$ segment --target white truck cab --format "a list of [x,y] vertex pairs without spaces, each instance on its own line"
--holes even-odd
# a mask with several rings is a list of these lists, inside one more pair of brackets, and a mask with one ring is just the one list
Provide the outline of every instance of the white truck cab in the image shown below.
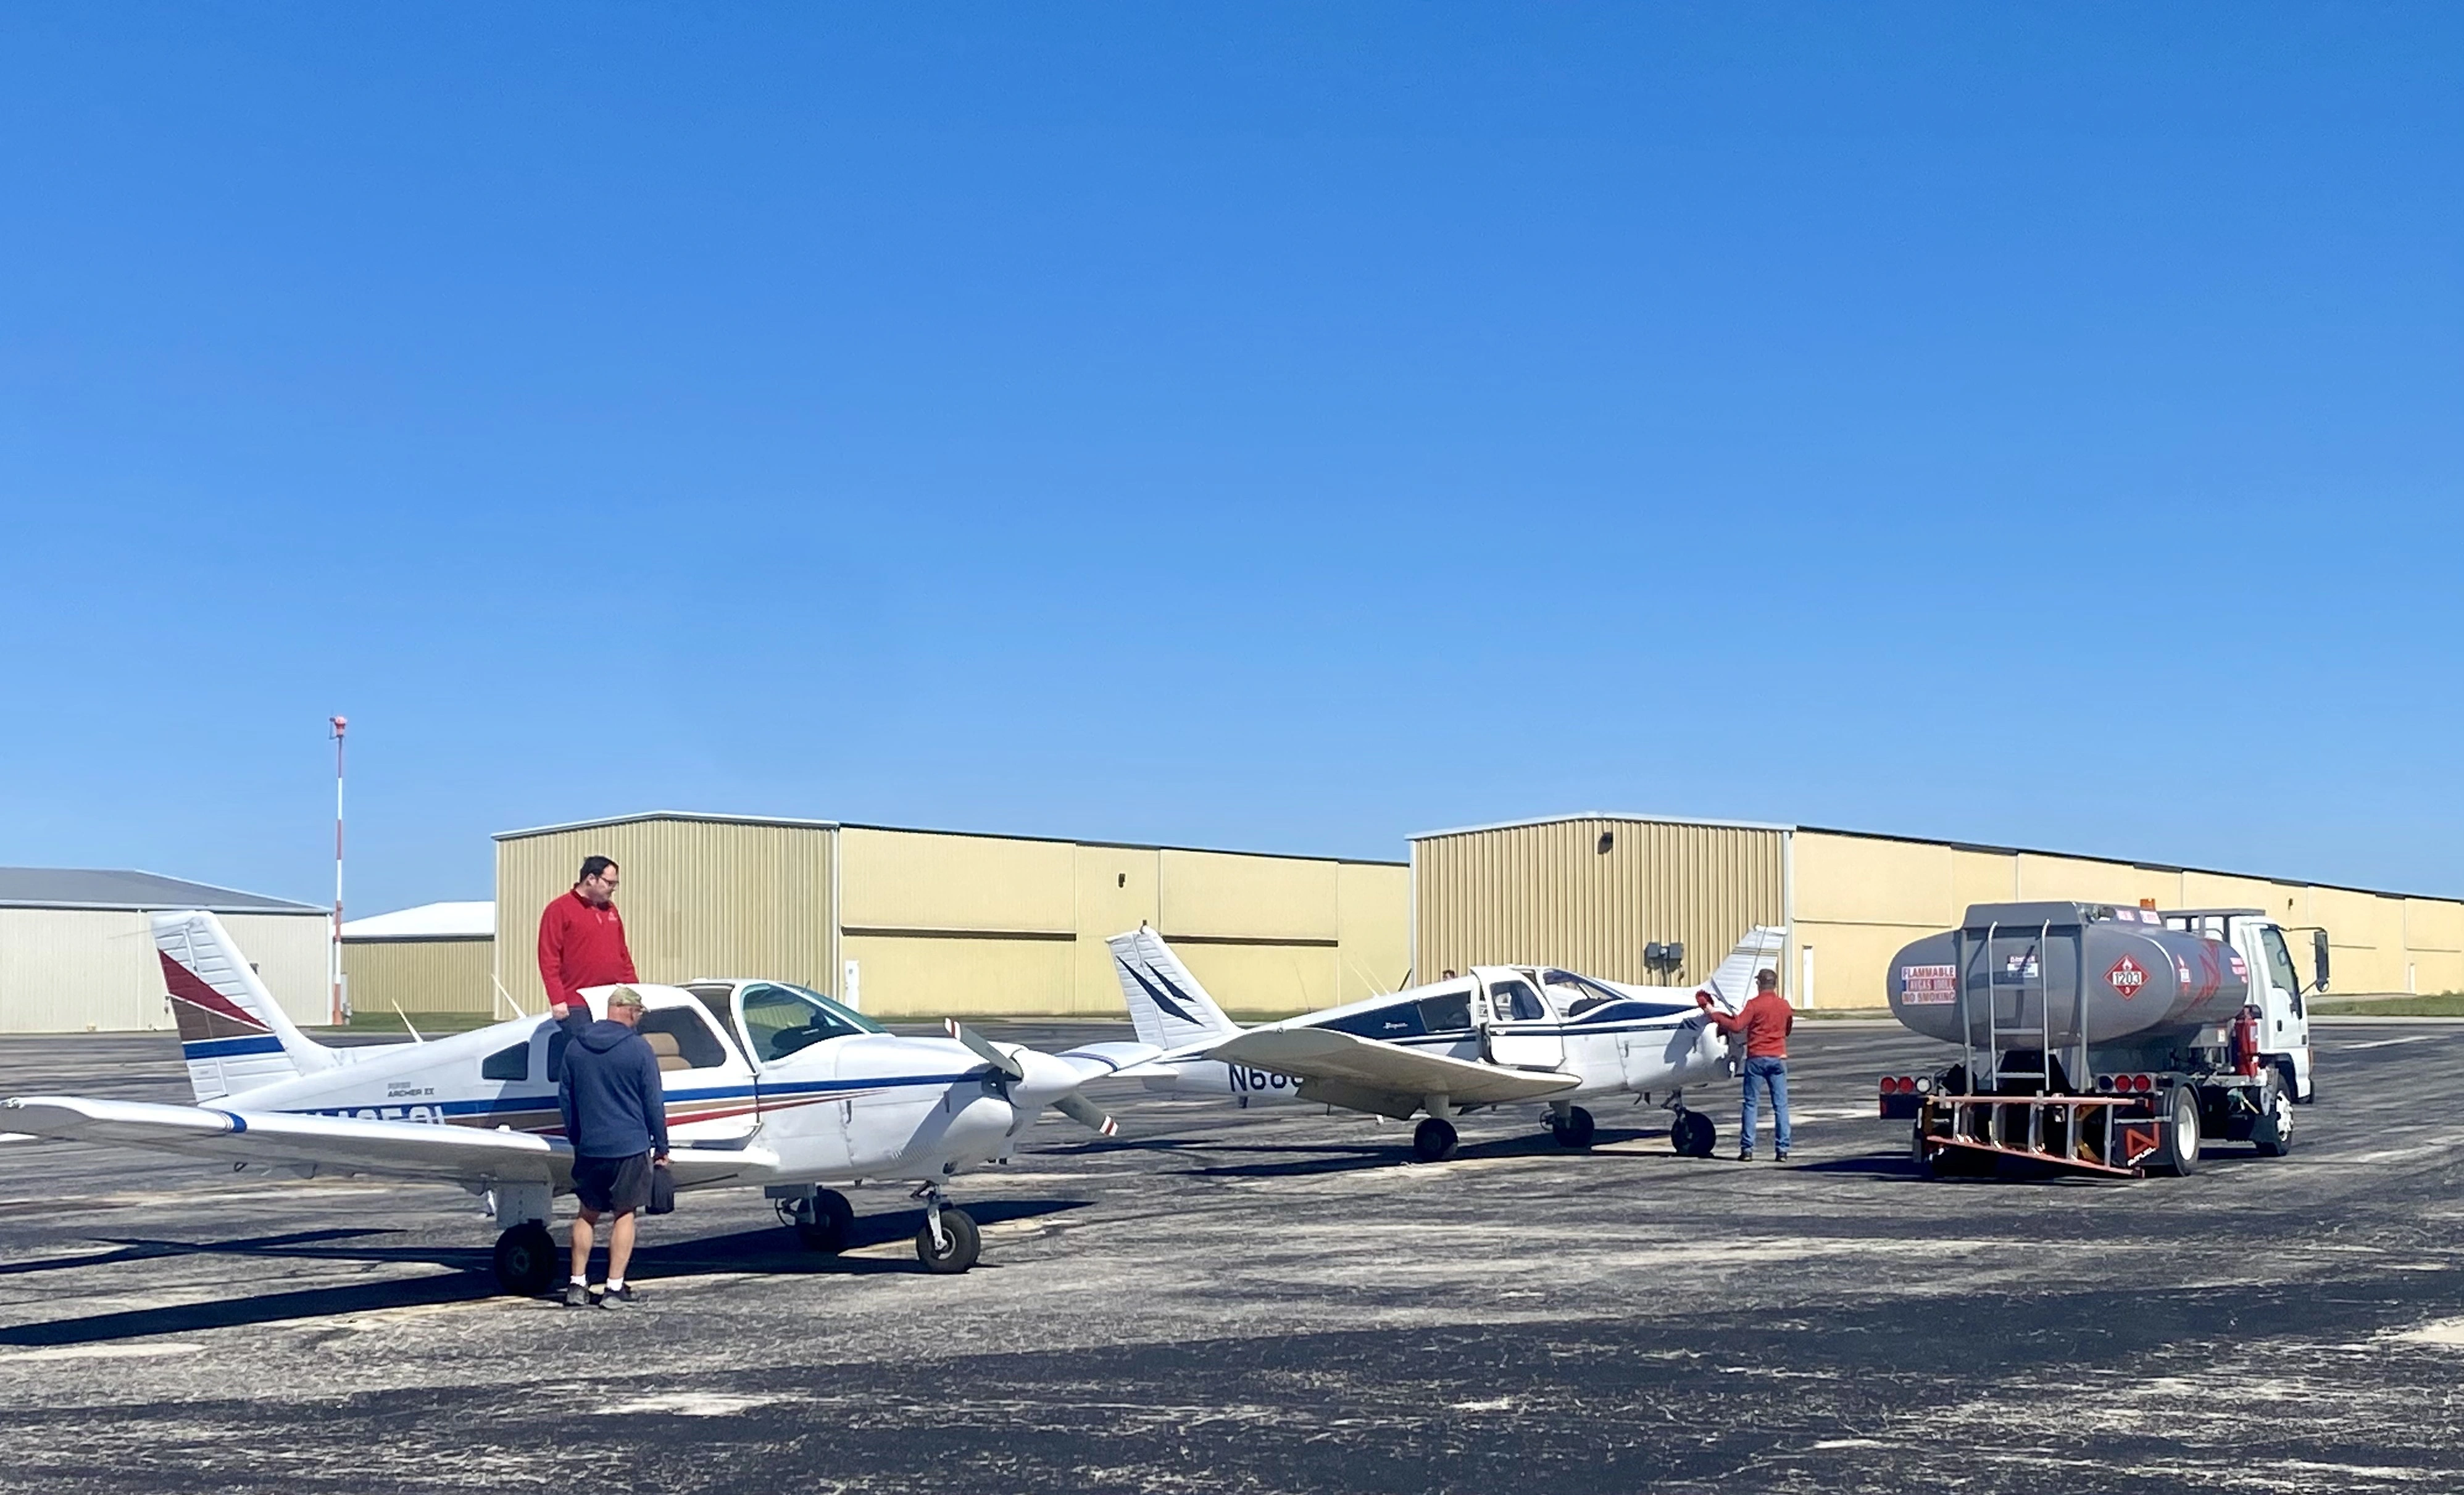
[[2306,999],[2325,991],[2329,978],[2328,935],[2323,929],[2312,929],[2314,980],[2306,989],[2299,980],[2290,950],[2286,930],[2258,909],[2166,910],[2161,916],[2167,928],[2223,938],[2243,958],[2250,971],[2251,1004],[2259,1010],[2259,1053],[2281,1072],[2297,1104],[2308,1104],[2315,1096],[2314,1067]]

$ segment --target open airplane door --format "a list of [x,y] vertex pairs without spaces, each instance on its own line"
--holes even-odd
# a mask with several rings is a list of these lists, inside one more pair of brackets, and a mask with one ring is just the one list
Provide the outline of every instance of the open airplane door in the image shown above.
[[1483,1048],[1491,1064],[1519,1068],[1558,1069],[1565,1062],[1565,1041],[1557,1019],[1541,996],[1529,973],[1512,969],[1476,968],[1473,973],[1483,986]]

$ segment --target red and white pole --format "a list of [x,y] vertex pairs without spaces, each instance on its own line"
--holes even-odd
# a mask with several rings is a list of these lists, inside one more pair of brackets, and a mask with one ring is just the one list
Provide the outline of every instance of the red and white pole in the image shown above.
[[343,807],[345,716],[336,715],[330,718],[331,737],[336,748],[335,897],[330,946],[330,1022],[338,1025],[344,1022],[342,947],[343,895]]

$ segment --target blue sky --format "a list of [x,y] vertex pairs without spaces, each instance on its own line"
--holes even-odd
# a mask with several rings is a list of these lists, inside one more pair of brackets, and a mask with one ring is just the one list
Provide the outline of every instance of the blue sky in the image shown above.
[[489,893],[492,830],[663,806],[1397,858],[1411,830],[1588,807],[1844,824],[2459,894],[2457,507],[2464,428],[2464,12],[2449,7],[13,7],[0,43],[0,863],[131,866],[315,899],[330,880],[328,714],[352,717],[353,908]]

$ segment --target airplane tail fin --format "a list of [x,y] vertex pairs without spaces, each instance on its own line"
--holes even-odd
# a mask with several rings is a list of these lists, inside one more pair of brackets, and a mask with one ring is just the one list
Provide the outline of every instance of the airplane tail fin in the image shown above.
[[311,1072],[336,1067],[338,1055],[305,1036],[274,999],[214,914],[203,911],[156,913],[152,919],[154,940],[197,1101],[201,1104]]
[[1766,969],[1777,971],[1787,933],[1783,927],[1759,926],[1750,928],[1700,988],[1711,992],[1715,1001],[1730,1012],[1738,1010],[1755,994],[1754,973]]
[[1178,1049],[1203,1041],[1227,1039],[1241,1031],[1223,1013],[1157,933],[1143,925],[1135,931],[1112,936],[1108,942],[1114,958],[1116,973],[1140,1042],[1167,1050]]

